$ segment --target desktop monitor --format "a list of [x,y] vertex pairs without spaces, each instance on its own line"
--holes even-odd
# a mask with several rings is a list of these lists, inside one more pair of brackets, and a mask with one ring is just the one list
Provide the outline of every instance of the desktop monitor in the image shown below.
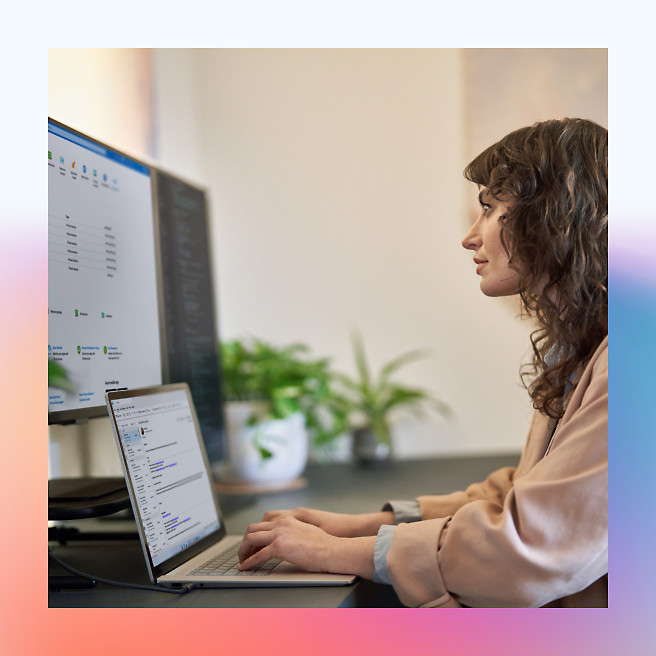
[[49,424],[106,415],[104,394],[108,390],[162,384],[162,372],[154,223],[150,167],[50,119],[48,126],[48,356],[65,367],[76,389],[74,393],[48,389]]
[[57,389],[48,389],[48,423],[67,423],[107,415],[104,396],[106,391],[157,385],[167,382],[187,382],[191,389],[209,458],[212,462],[222,459],[224,422],[221,398],[220,371],[209,244],[206,195],[203,190],[125,154],[56,121],[48,119],[48,232],[49,236],[48,285],[48,357],[64,365],[76,390],[72,393]]

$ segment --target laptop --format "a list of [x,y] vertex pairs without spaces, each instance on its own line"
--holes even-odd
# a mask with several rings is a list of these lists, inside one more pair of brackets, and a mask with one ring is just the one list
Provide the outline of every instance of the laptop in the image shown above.
[[256,570],[238,572],[236,552],[244,536],[227,534],[216,496],[212,488],[212,479],[191,395],[186,383],[106,392],[106,401],[149,574],[152,583],[175,588],[192,583],[199,587],[267,587],[348,585],[356,581],[357,576],[307,572],[284,560],[272,559]]

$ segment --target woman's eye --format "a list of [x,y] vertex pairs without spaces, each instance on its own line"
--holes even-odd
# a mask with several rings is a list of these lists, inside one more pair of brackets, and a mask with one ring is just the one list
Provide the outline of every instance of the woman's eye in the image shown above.
[[483,212],[485,215],[491,207],[490,205],[483,203],[481,204]]

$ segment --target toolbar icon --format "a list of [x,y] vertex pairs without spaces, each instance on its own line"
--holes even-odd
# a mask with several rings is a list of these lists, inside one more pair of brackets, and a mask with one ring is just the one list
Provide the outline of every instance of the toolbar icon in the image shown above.
[[51,160],[52,160],[52,152],[50,151],[48,151],[48,159]]
[[63,164],[64,164],[64,157],[62,156],[60,156],[60,163]]

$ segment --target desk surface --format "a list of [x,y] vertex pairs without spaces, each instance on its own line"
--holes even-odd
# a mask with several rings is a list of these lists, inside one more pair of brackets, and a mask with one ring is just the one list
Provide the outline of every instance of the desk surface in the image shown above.
[[[238,511],[226,518],[226,526],[229,533],[242,534],[249,524],[260,520],[265,510],[303,506],[348,513],[378,511],[387,499],[412,499],[423,494],[441,494],[464,488],[470,483],[484,479],[492,471],[500,467],[517,465],[519,457],[515,455],[502,456],[401,461],[382,468],[360,469],[348,464],[310,465],[305,474],[309,481],[308,488],[259,496],[253,504]],[[301,588],[213,589],[195,590],[183,596],[144,590],[134,590],[98,585],[94,589],[82,591],[48,592],[49,607],[254,607],[277,608],[308,607],[387,607],[400,605],[390,586],[380,586],[368,581],[359,581],[351,586],[324,588]],[[133,583],[150,584],[140,544],[136,541],[115,541],[71,542],[64,546],[51,543],[53,553],[75,568],[100,577]],[[96,531],[105,526],[126,530],[125,522],[109,519],[65,523],[71,526]],[[65,574],[57,565],[49,563],[50,574]]]

